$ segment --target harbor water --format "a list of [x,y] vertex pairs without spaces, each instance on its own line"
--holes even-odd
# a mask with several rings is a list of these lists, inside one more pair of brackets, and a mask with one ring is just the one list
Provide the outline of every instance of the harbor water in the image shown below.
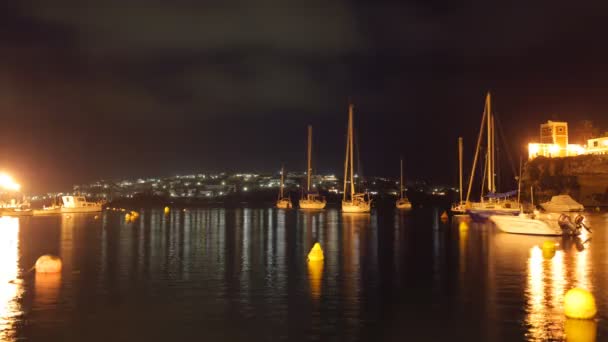
[[[438,208],[417,208],[408,212],[379,207],[370,214],[342,214],[336,207],[317,212],[260,208],[223,209],[213,208],[183,211],[141,210],[139,218],[128,223],[121,212],[106,211],[97,218],[93,214],[14,218],[0,217],[0,339],[11,341],[154,341],[207,340],[211,341],[332,340],[440,341],[445,340],[489,341],[540,341],[573,338],[607,340],[608,332],[608,213],[586,213],[594,233],[578,238],[531,237],[501,233],[491,224],[463,223],[459,216],[443,222]],[[589,321],[570,321],[563,316],[563,297],[573,287],[587,288],[595,295],[599,316]],[[46,254],[59,255],[64,263],[60,274],[37,274],[31,269],[39,256]],[[307,262],[307,255],[315,242],[319,242],[325,255],[322,262]],[[541,248],[546,241],[558,243],[555,253]]]

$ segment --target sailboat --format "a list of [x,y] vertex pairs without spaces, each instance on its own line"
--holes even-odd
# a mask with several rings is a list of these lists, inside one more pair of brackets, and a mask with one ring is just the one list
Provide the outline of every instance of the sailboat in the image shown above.
[[405,194],[404,186],[403,173],[403,160],[401,157],[400,164],[400,197],[396,202],[396,208],[401,209],[411,209],[412,205]]
[[[372,201],[366,193],[355,193],[354,167],[353,148],[354,143],[353,134],[353,105],[349,103],[348,133],[347,138],[344,177],[344,187],[342,205],[342,211],[346,213],[369,213],[371,210],[371,203]],[[347,185],[350,181],[350,191],[347,193]]]
[[[491,108],[491,96],[488,91],[486,98],[479,136],[478,135],[477,146],[467,192],[466,203],[466,212],[475,220],[485,220],[492,215],[518,215],[520,211],[519,203],[508,198],[517,194],[517,191],[500,194],[496,193],[495,176],[495,160],[494,149],[495,151],[494,117]],[[487,126],[487,150],[484,176],[487,180],[487,198],[485,201],[483,194],[485,180],[482,180],[481,202],[470,202],[469,199],[472,183],[480,149],[484,128],[484,122]]]
[[284,167],[281,168],[280,187],[279,196],[277,201],[276,203],[276,207],[280,209],[291,209],[292,207],[292,203],[290,198],[288,197],[284,197]]
[[302,209],[310,209],[317,210],[324,209],[326,205],[325,199],[321,198],[318,193],[311,193],[311,183],[312,169],[311,165],[312,143],[312,126],[308,125],[308,137],[307,160],[307,179],[306,196],[301,198],[299,201],[299,207]]
[[462,183],[463,177],[463,169],[462,165],[463,163],[463,138],[459,136],[458,140],[458,144],[459,166],[459,196],[460,200],[459,203],[452,205],[451,211],[456,214],[466,214],[466,202],[463,201],[463,181]]

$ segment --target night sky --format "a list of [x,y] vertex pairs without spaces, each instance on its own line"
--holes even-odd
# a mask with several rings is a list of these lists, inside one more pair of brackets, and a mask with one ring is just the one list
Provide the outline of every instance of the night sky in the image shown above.
[[592,120],[604,131],[608,131],[608,3],[604,1],[368,1],[312,0],[222,1],[24,0],[0,5],[0,167],[14,174],[29,192],[61,190],[79,182],[126,177],[184,174],[195,171],[276,171],[283,161],[288,169],[304,170],[307,123],[314,125],[316,170],[341,174],[343,170],[348,99],[355,103],[355,120],[364,175],[398,176],[400,154],[405,157],[407,176],[452,184],[457,178],[456,139],[461,134],[465,139],[465,153],[470,160],[483,108],[485,91],[492,90],[495,110],[500,119],[514,155],[518,154],[529,138],[538,136],[538,124],[549,119],[569,120],[573,142],[576,124],[584,119]]

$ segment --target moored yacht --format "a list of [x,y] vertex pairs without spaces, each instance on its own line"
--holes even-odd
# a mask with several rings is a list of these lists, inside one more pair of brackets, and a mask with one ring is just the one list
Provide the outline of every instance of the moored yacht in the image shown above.
[[315,192],[311,192],[311,183],[312,169],[311,165],[312,143],[312,126],[308,125],[308,136],[307,159],[307,179],[306,194],[299,201],[299,205],[300,209],[308,209],[317,210],[324,209],[326,205],[326,200],[319,195],[319,194]]
[[284,197],[284,167],[281,168],[280,188],[279,192],[279,196],[276,203],[276,208],[283,209],[291,209],[292,207],[292,203],[290,198],[288,197]]
[[[371,210],[371,205],[372,201],[367,193],[356,193],[355,190],[354,167],[353,148],[354,144],[353,133],[353,105],[349,103],[349,111],[348,128],[346,152],[344,176],[344,187],[342,205],[342,211],[345,213],[369,213]],[[347,184],[350,183],[350,191],[347,191]]]
[[400,164],[400,197],[396,202],[396,208],[401,209],[409,209],[413,208],[411,203],[405,194],[403,175],[403,160],[401,157]]

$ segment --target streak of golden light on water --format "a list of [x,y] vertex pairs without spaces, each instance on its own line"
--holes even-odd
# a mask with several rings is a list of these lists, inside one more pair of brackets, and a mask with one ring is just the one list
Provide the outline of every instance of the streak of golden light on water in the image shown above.
[[18,240],[19,226],[19,218],[13,217],[1,217],[0,220],[0,340],[10,340],[14,339],[14,331],[17,317],[21,314],[21,306],[18,300],[24,291],[20,280],[17,279],[19,274],[18,261],[19,239]]

